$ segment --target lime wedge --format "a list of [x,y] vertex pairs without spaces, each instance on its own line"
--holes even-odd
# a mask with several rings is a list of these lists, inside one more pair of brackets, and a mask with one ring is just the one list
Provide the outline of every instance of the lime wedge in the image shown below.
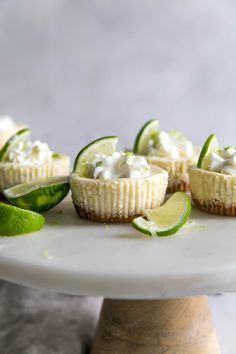
[[117,136],[107,136],[96,140],[92,142],[83,148],[78,154],[75,160],[74,164],[73,171],[81,176],[86,176],[87,174],[88,163],[94,160],[95,159],[97,154],[102,154],[109,155],[113,153],[116,149],[118,138]]
[[209,167],[210,157],[212,153],[217,151],[219,148],[219,147],[215,134],[211,134],[207,139],[204,144],[201,150],[197,164],[197,167],[202,169],[207,170]]
[[153,119],[146,122],[139,132],[135,140],[134,147],[133,146],[134,153],[145,155],[147,154],[150,140],[152,139],[155,141],[158,137],[159,128],[159,124],[158,120]]
[[43,216],[37,213],[30,211],[20,209],[14,206],[11,206],[0,202],[0,236],[14,236],[27,233],[38,231],[44,226],[45,220]]
[[174,234],[185,224],[189,217],[191,212],[191,202],[189,197],[186,193],[182,192],[175,192],[171,197],[163,206],[153,209],[146,210],[145,213],[148,220],[142,217],[139,217],[133,220],[132,225],[135,228],[139,231],[146,234],[154,236],[168,236]]
[[26,128],[19,130],[17,133],[10,137],[10,138],[4,145],[0,151],[0,161],[4,161],[10,149],[14,148],[21,140],[23,140],[30,135],[31,131],[27,128]]
[[69,183],[69,177],[65,176],[59,177],[52,177],[37,181],[17,185],[3,191],[4,196],[13,204],[20,208],[40,212],[46,211],[50,209],[56,205],[64,199],[68,193],[70,188]]

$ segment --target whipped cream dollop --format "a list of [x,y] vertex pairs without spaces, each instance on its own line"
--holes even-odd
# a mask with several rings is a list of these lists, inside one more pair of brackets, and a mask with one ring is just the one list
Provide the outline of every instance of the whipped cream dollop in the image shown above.
[[108,156],[101,154],[97,154],[96,158],[93,162],[88,164],[88,177],[91,178],[108,180],[106,179],[127,178],[140,178],[149,176],[149,166],[145,158],[141,156],[137,156],[132,153],[120,152],[115,152]]
[[223,149],[219,149],[218,151],[211,154],[209,160],[209,165],[208,170],[215,172],[231,175],[235,175],[236,177],[236,147],[228,147]]
[[149,144],[148,155],[174,159],[185,158],[191,158],[197,155],[197,152],[191,141],[190,141],[181,133],[175,130],[173,130],[168,133],[162,131],[156,132],[152,139],[150,139]]
[[18,126],[10,116],[0,116],[0,131],[4,131],[17,129]]
[[11,149],[10,149],[6,158],[7,163],[8,162],[14,163],[29,164],[39,164],[47,162],[50,162],[52,159],[53,152],[49,149],[48,145],[37,140],[33,142],[30,140],[22,140],[15,146]]

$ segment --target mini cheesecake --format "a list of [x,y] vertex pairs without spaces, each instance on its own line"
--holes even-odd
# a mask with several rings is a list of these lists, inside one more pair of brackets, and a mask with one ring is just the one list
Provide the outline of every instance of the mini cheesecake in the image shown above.
[[41,163],[27,164],[16,163],[6,162],[0,162],[0,192],[6,189],[18,184],[31,182],[35,180],[50,177],[61,176],[69,174],[69,170],[70,160],[68,156],[61,154],[55,154],[55,157],[52,157],[51,161]]
[[117,152],[116,149],[118,138],[114,136],[108,136],[93,141],[80,151],[75,161],[73,171],[70,177],[70,182],[74,207],[79,215],[84,218],[100,222],[129,222],[138,216],[144,215],[146,209],[150,209],[160,206],[163,202],[165,197],[168,181],[168,173],[159,167],[150,165],[144,157],[136,155],[130,152]]
[[202,210],[206,212],[219,215],[236,216],[236,147],[228,147],[220,149],[216,138],[214,134],[209,136],[204,144],[196,167],[190,169],[189,173],[190,179],[190,187],[192,199],[195,205]]
[[190,180],[190,187],[192,199],[195,205],[202,210],[206,212],[219,215],[236,216],[236,176],[228,175],[211,171],[207,171],[199,168],[191,168],[189,172]]
[[170,131],[169,133],[159,130],[159,122],[156,120],[151,120],[144,125],[139,132],[136,138],[133,149],[135,153],[139,154],[145,157],[150,164],[156,165],[164,169],[168,172],[169,176],[167,193],[172,193],[178,191],[189,191],[189,176],[188,172],[190,167],[196,164],[200,150],[191,143],[183,134],[175,130]]
[[26,128],[19,131],[10,138],[5,144],[0,151],[0,193],[4,190],[18,184],[31,182],[37,179],[60,176],[69,174],[69,167],[70,161],[69,157],[63,154],[55,153],[51,151],[46,143],[42,143],[38,141],[33,142],[29,140],[30,130]]
[[189,168],[196,164],[196,159],[186,158],[173,159],[161,157],[154,156],[146,156],[147,161],[151,164],[158,166],[167,171],[169,175],[167,193],[173,193],[177,191],[189,191]]
[[168,173],[159,167],[150,165],[150,175],[142,178],[121,178],[104,180],[81,177],[76,173],[72,173],[70,179],[73,203],[78,214],[84,218],[100,222],[110,222],[119,223],[132,221],[135,217],[144,215],[145,209],[151,209],[159,206],[163,204],[166,192],[168,181]]

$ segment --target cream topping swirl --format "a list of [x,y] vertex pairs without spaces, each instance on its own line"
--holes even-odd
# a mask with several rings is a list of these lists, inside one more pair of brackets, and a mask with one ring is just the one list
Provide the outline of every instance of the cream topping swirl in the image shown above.
[[231,175],[236,175],[236,147],[226,147],[228,148],[220,149],[216,152],[214,152],[210,155],[209,164],[208,170],[215,172]]
[[174,159],[184,158],[188,158],[197,157],[199,151],[193,146],[192,142],[187,139],[183,134],[175,130],[173,130],[168,133],[161,131],[157,132],[155,136],[151,140],[150,138],[149,144],[148,155]]
[[131,153],[119,152],[115,152],[108,156],[101,154],[97,154],[95,160],[88,164],[88,177],[95,179],[101,179],[108,180],[106,179],[127,178],[140,178],[149,176],[149,166],[147,160],[141,156],[137,156]]
[[52,159],[53,152],[49,149],[48,145],[37,140],[33,142],[30,140],[22,140],[15,146],[11,149],[9,151],[6,157],[6,161],[9,162],[13,163],[30,164],[39,164],[47,162],[50,162]]

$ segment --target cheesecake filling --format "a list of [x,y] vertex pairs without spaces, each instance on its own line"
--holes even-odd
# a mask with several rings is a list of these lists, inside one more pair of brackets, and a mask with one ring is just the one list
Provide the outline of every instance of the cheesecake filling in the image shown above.
[[236,147],[227,147],[223,149],[220,149],[216,152],[214,152],[210,155],[209,160],[209,165],[208,170],[211,171],[221,173],[223,174],[234,175],[236,176]]
[[193,145],[191,141],[190,141],[180,132],[172,129],[169,133],[162,131],[158,131],[152,135],[152,137],[149,142],[148,155],[151,156],[156,156],[160,157],[173,159],[186,158],[192,158],[196,157],[196,160],[199,152]]
[[21,140],[18,144],[11,149],[9,151],[6,157],[5,162],[15,163],[19,163],[24,165],[33,164],[41,164],[43,163],[52,161],[53,153],[49,148],[47,144],[42,142],[38,140],[34,141],[34,142],[30,140]]
[[0,116],[0,131],[4,132],[9,130],[13,130],[18,128],[18,126],[10,116]]
[[137,156],[132,153],[128,152],[115,152],[108,156],[103,154],[97,154],[95,160],[88,164],[88,176],[89,178],[106,180],[110,179],[123,178],[141,178],[150,176],[150,171],[148,163],[146,159],[141,156]]

